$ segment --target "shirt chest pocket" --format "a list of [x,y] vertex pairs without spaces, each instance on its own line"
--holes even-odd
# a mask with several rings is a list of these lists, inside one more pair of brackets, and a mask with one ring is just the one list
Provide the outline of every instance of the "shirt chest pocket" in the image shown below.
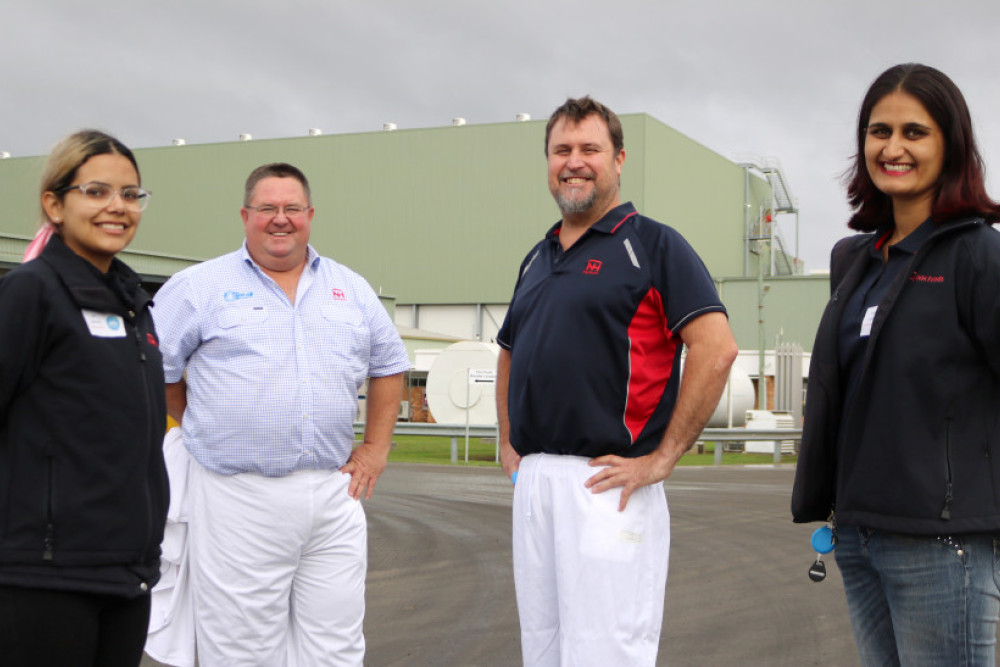
[[218,339],[228,349],[230,354],[238,359],[245,356],[250,357],[260,353],[269,331],[268,323],[271,318],[268,309],[264,306],[229,307],[218,313],[216,319],[217,329],[214,337]]
[[266,322],[269,318],[269,314],[267,308],[263,306],[252,306],[254,307],[228,308],[219,313],[217,320],[218,326],[222,329],[232,329],[236,327],[260,325]]
[[316,325],[321,329],[317,333],[324,332],[328,338],[333,355],[349,360],[353,363],[362,363],[367,366],[370,343],[366,326],[360,310],[350,305],[324,304],[320,309],[319,317]]

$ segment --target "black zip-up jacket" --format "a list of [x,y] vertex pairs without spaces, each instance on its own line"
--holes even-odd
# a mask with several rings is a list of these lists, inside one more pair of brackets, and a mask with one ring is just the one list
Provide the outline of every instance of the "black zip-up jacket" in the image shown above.
[[838,327],[846,301],[864,276],[872,234],[851,236],[837,243],[831,261],[832,296],[823,315],[812,352],[803,438],[792,497],[792,511],[795,522],[826,521],[835,509],[838,524],[857,525],[913,535],[936,535],[1000,531],[1000,234],[979,219],[960,219],[941,224],[914,255],[909,266],[894,281],[878,307],[864,355],[855,401],[845,410],[838,355]]
[[161,451],[166,422],[163,371],[147,293],[140,287],[138,276],[116,258],[106,276],[68,248],[59,237],[53,237],[38,260],[21,265],[0,280],[0,584],[132,596],[144,595],[158,579],[160,546],[168,503],[168,481]]

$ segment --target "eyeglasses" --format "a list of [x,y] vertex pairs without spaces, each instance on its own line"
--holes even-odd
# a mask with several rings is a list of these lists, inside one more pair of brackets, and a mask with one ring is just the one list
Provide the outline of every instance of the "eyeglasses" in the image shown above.
[[80,185],[67,186],[59,191],[63,193],[78,189],[83,195],[86,203],[96,208],[103,208],[110,205],[116,195],[120,196],[127,210],[141,212],[147,207],[152,193],[139,187],[132,186],[116,189],[107,184],[98,182],[90,182]]
[[256,211],[260,215],[266,218],[271,218],[276,217],[279,213],[283,212],[286,217],[291,218],[300,216],[313,207],[293,204],[280,207],[274,205],[266,204],[261,206],[246,206],[247,209]]

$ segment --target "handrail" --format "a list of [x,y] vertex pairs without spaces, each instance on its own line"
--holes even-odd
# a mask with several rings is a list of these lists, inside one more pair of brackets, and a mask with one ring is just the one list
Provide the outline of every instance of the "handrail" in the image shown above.
[[[702,432],[698,442],[716,442],[775,441],[773,461],[779,464],[781,459],[781,441],[801,441],[802,429],[756,429],[734,428],[706,428]],[[452,462],[456,462],[457,438],[466,436],[479,438],[488,437],[496,437],[498,428],[494,425],[472,425],[411,422],[396,422],[393,433],[400,435],[417,435],[447,437],[452,437]],[[722,447],[715,447],[715,465],[721,465]],[[365,424],[357,421],[354,425],[355,434],[363,433]]]

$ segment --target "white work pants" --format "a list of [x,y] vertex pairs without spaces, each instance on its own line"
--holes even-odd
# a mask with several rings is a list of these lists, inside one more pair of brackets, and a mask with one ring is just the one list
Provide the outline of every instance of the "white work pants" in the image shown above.
[[624,512],[618,512],[620,488],[594,495],[583,483],[598,471],[583,457],[536,454],[522,458],[513,499],[513,559],[515,586],[520,621],[523,662],[526,667],[609,665],[655,665],[662,621],[669,552],[669,513],[662,483],[643,487],[632,494]]
[[193,462],[190,479],[192,498],[189,537],[190,571],[195,612],[198,656],[200,666],[311,667],[318,665],[362,665],[364,654],[363,628],[365,579],[367,564],[367,528],[362,505],[347,494],[350,477],[335,470],[306,470],[275,479],[252,474],[220,476]]

